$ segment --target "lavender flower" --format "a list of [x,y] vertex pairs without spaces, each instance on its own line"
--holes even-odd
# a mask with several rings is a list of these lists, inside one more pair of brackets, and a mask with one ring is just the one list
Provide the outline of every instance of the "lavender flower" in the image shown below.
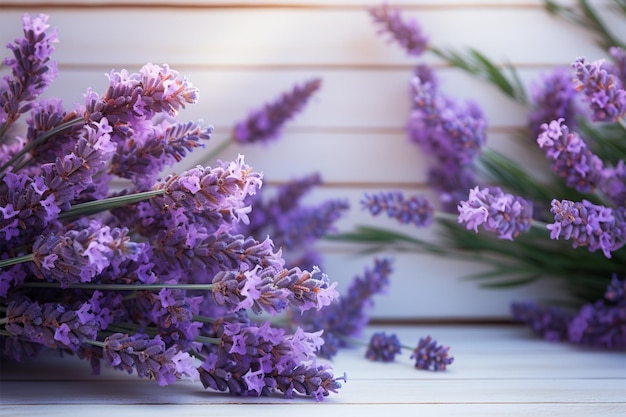
[[310,98],[321,87],[321,79],[314,78],[300,85],[295,85],[291,91],[282,94],[279,98],[260,109],[252,111],[246,119],[235,124],[232,134],[233,139],[240,143],[266,142],[279,136],[283,126],[286,122],[303,109]]
[[411,84],[412,108],[406,127],[410,139],[421,147],[424,152],[433,157],[435,161],[429,171],[429,183],[440,192],[445,211],[452,211],[461,195],[466,192],[468,184],[473,185],[474,183],[471,165],[485,143],[487,125],[481,110],[474,102],[463,103],[446,97],[438,92],[432,76],[426,75],[427,78],[414,77]]
[[381,192],[373,195],[365,194],[364,198],[361,202],[363,208],[369,210],[371,214],[375,216],[384,211],[388,217],[395,219],[402,224],[407,224],[411,223],[419,227],[426,227],[432,224],[434,217],[434,208],[426,198],[422,196],[413,196],[407,199],[404,196],[401,192]]
[[603,67],[604,60],[600,60],[589,63],[582,57],[575,60],[572,66],[576,70],[577,90],[584,92],[589,106],[592,111],[592,119],[595,121],[616,121],[621,118],[626,114],[626,92],[623,88],[622,82],[612,74],[608,73]]
[[377,7],[369,8],[369,14],[380,27],[379,33],[385,33],[390,35],[392,40],[396,41],[409,55],[418,56],[425,52],[428,48],[428,39],[423,32],[416,20],[404,20],[399,9],[391,8],[386,3]]
[[371,336],[365,355],[366,358],[372,361],[392,362],[395,358],[395,355],[401,353],[402,347],[399,340],[395,334],[390,334],[388,335],[384,332],[377,332]]
[[98,274],[110,265],[113,252],[109,244],[113,242],[110,228],[98,221],[94,220],[84,226],[66,230],[61,234],[54,234],[42,235],[33,246],[33,273],[40,279],[59,282],[64,287],[74,283],[89,282]]
[[563,118],[540,125],[542,130],[537,139],[540,148],[545,150],[546,156],[552,160],[552,170],[566,180],[566,184],[583,193],[593,192],[602,181],[604,167],[601,159],[590,151],[578,134],[570,131],[567,125],[563,124]]
[[4,329],[14,338],[18,338],[24,341],[43,345],[52,348],[64,348],[75,352],[84,340],[95,338],[97,331],[100,330],[95,319],[95,315],[91,313],[91,304],[87,302],[80,305],[77,310],[73,310],[61,304],[53,303],[45,303],[41,305],[36,301],[32,301],[24,296],[13,300],[8,305],[6,313],[7,321]]
[[618,250],[626,244],[626,207],[619,207],[614,209],[594,204],[586,200],[579,202],[565,200],[561,201],[554,199],[551,204],[551,211],[554,215],[554,223],[546,226],[550,232],[550,238],[555,240],[561,238],[572,241],[573,248],[586,247],[591,252],[601,249],[607,258],[611,258],[611,252]]
[[602,179],[599,188],[606,197],[616,204],[616,206],[624,205],[626,201],[626,164],[624,159],[620,159],[614,167],[605,167],[602,172]]
[[558,68],[543,77],[540,85],[536,84],[532,86],[531,97],[533,109],[529,115],[529,123],[533,137],[539,136],[542,132],[541,127],[543,123],[549,123],[550,121],[562,119],[568,126],[574,130],[577,126],[576,115],[580,112],[576,105],[575,98],[577,91],[572,81],[570,72],[562,68]]
[[295,392],[321,400],[331,392],[335,392],[341,385],[338,380],[346,378],[335,378],[326,366],[315,365],[315,352],[324,341],[320,338],[320,332],[308,333],[299,329],[293,334],[287,337],[284,329],[273,328],[266,322],[260,325],[235,323],[225,323],[221,337],[221,342],[215,351],[208,354],[206,361],[199,367],[200,378],[205,388],[209,388],[220,391],[227,391],[235,395],[268,395],[275,391],[281,392],[288,398],[292,398]]
[[187,378],[193,381],[199,379],[199,374],[193,363],[193,358],[186,352],[179,351],[174,347],[167,348],[159,335],[151,339],[147,335],[138,333],[132,336],[116,333],[103,340],[103,358],[106,364],[116,369],[127,371],[130,375],[134,370],[140,378],[156,379],[161,386],[170,384],[182,378]]
[[619,78],[623,87],[626,83],[626,49],[619,47],[615,46],[608,49],[614,63],[613,67],[609,70],[618,78]]
[[461,201],[458,207],[459,214],[458,223],[465,223],[468,230],[472,229],[478,233],[478,226],[482,225],[485,230],[498,234],[499,239],[514,240],[519,234],[528,230],[532,223],[532,204],[522,198],[504,192],[498,187],[488,187],[481,189],[477,186],[470,190],[468,201]]
[[411,359],[415,359],[415,367],[418,369],[437,371],[441,371],[446,370],[447,366],[451,364],[454,360],[454,358],[448,355],[449,347],[445,347],[437,344],[437,342],[430,337],[432,336],[428,336],[425,338],[421,338],[418,344],[415,348],[411,356]]
[[528,302],[514,302],[511,306],[512,313],[514,321],[524,323],[530,327],[532,331],[546,340],[556,342],[566,340],[568,336],[568,325],[573,315],[557,308],[540,306],[534,303]]
[[595,302],[586,304],[573,313],[554,307],[537,306],[533,303],[523,303],[517,302],[512,304],[513,318],[530,326],[533,331],[549,341],[566,341],[581,345],[623,350],[626,346],[626,280],[618,278],[618,274],[614,274],[603,299]]
[[16,39],[14,44],[6,45],[13,53],[14,58],[5,58],[4,64],[11,68],[12,76],[5,76],[0,84],[2,91],[0,95],[0,133],[4,132],[20,115],[30,110],[32,101],[43,92],[57,75],[56,63],[50,57],[54,49],[52,44],[58,41],[56,30],[48,33],[48,15],[39,15],[33,18],[25,13],[22,18],[24,38]]
[[348,345],[344,337],[354,337],[360,334],[369,320],[365,310],[373,303],[372,297],[383,292],[388,288],[390,275],[392,271],[390,259],[376,259],[373,269],[367,268],[362,276],[358,276],[354,278],[346,293],[342,294],[337,300],[320,311],[309,310],[302,313],[298,312],[289,316],[295,325],[312,332],[324,329],[323,337],[325,342],[319,352],[320,356],[330,358],[335,355],[340,347]]

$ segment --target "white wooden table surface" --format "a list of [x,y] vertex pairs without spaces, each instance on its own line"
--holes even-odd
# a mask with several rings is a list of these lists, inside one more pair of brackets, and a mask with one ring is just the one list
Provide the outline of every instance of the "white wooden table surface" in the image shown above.
[[27,364],[2,363],[0,386],[0,416],[134,416],[278,416],[282,415],[315,416],[320,415],[379,416],[385,413],[395,416],[568,416],[626,416],[626,354],[622,352],[593,351],[566,344],[552,343],[536,338],[525,327],[515,326],[425,326],[369,328],[364,336],[365,340],[374,331],[395,332],[404,344],[412,345],[428,334],[441,344],[451,346],[450,353],[456,360],[445,373],[416,370],[407,350],[392,363],[373,363],[363,358],[365,347],[342,350],[332,363],[337,376],[346,371],[349,379],[338,393],[319,403],[309,398],[284,399],[280,397],[239,397],[205,391],[199,383],[181,382],[162,388],[152,381],[144,380],[119,372],[108,371],[97,377],[91,376],[88,364],[69,358],[44,357]]

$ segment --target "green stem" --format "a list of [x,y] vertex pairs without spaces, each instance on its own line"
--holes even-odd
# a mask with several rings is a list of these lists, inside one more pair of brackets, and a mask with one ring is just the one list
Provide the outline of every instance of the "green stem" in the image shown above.
[[62,288],[60,283],[54,282],[25,282],[22,286],[33,288],[54,288],[75,289],[98,290],[124,291],[147,290],[176,289],[212,291],[214,287],[214,284],[114,284],[92,283],[86,283],[70,284]]
[[214,344],[219,345],[221,342],[221,338],[216,338],[204,336],[196,336],[193,340],[204,344]]
[[102,348],[106,347],[105,346],[104,342],[102,342],[90,339],[86,339],[82,342],[90,345]]
[[8,161],[4,165],[0,167],[0,179],[2,178],[6,169],[12,165],[33,148],[44,142],[46,140],[56,134],[66,129],[78,124],[80,122],[84,122],[84,118],[80,117],[77,117],[61,124],[50,130],[43,133],[36,139],[30,142],[26,145]]
[[229,138],[225,140],[214,148],[209,151],[211,152],[206,153],[204,157],[203,158],[204,161],[211,161],[225,150],[232,144],[235,142],[233,138],[229,136]]
[[25,255],[18,257],[1,260],[0,261],[0,268],[1,268],[21,263],[26,262],[32,261],[33,259],[33,254],[31,253],[32,254]]
[[166,193],[164,189],[160,189],[158,190],[153,190],[127,195],[111,197],[73,205],[65,212],[59,215],[60,220],[97,213],[126,205],[146,200],[152,197]]

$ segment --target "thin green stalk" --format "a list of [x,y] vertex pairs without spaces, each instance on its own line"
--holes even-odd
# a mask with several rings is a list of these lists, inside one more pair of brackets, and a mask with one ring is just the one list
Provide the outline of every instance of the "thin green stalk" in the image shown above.
[[60,132],[73,126],[78,124],[80,122],[84,122],[84,118],[80,117],[77,117],[61,124],[50,130],[43,133],[36,139],[30,142],[22,149],[17,153],[8,161],[0,167],[0,180],[4,175],[4,173],[7,168],[11,166],[23,156],[33,148],[44,142],[46,140]]
[[102,342],[90,339],[86,339],[82,342],[93,346],[104,348],[105,346],[104,342]]
[[33,259],[33,254],[31,253],[32,254],[25,255],[18,257],[1,260],[0,261],[0,268],[1,268],[21,263],[26,262],[32,261]]
[[119,207],[129,204],[135,203],[146,200],[152,197],[166,193],[164,189],[160,189],[158,190],[153,190],[127,195],[111,197],[73,205],[67,211],[60,214],[58,219],[62,220],[75,217],[89,215]]
[[84,283],[70,284],[64,287],[63,288],[59,282],[25,282],[22,286],[32,288],[52,288],[75,289],[100,290],[121,291],[151,290],[150,291],[165,289],[201,290],[206,291],[212,291],[214,287],[214,284],[115,284],[93,283]]
[[225,150],[232,144],[234,143],[234,139],[230,136],[229,138],[225,140],[217,146],[209,151],[211,152],[206,153],[203,159],[205,161],[211,161],[214,159]]

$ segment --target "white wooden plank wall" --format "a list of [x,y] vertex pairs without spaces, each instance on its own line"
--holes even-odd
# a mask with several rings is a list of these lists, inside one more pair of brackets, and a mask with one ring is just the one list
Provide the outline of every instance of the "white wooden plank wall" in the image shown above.
[[[395,189],[424,193],[425,159],[415,145],[409,144],[402,130],[408,111],[408,79],[416,60],[406,57],[402,50],[378,36],[365,7],[380,4],[379,0],[247,0],[231,1],[191,0],[87,0],[0,0],[0,40],[4,44],[21,35],[21,15],[25,12],[50,14],[50,24],[58,29],[60,39],[55,54],[61,74],[48,91],[48,95],[62,97],[67,104],[80,100],[88,86],[102,92],[108,83],[103,73],[124,68],[135,72],[146,62],[166,63],[188,77],[200,90],[200,102],[181,113],[183,119],[201,119],[217,128],[208,150],[227,137],[231,125],[256,107],[297,83],[315,76],[323,78],[323,87],[305,111],[288,127],[280,140],[267,145],[228,148],[220,157],[229,160],[241,152],[255,169],[264,172],[268,188],[315,171],[321,172],[326,184],[310,196],[310,203],[329,198],[348,198],[353,209],[339,224],[341,231],[374,220],[360,210],[359,201],[364,192]],[[539,0],[417,0],[391,3],[405,9],[405,15],[417,17],[435,45],[458,48],[475,47],[499,62],[508,61],[519,67],[524,80],[534,80],[539,73],[559,65],[567,65],[582,54],[592,60],[606,56],[584,31],[546,14]],[[426,256],[390,254],[396,258],[392,287],[386,296],[377,298],[372,318],[472,319],[508,317],[510,300],[535,298],[560,291],[554,283],[544,282],[534,286],[505,291],[482,290],[474,283],[461,281],[461,275],[481,270],[479,265]],[[443,90],[456,97],[476,99],[483,107],[490,123],[488,146],[509,152],[530,167],[543,162],[529,159],[507,132],[525,123],[525,115],[517,105],[496,94],[494,89],[426,55],[422,61],[437,66]],[[343,287],[373,261],[371,257],[355,257],[353,247],[323,245],[326,272]],[[184,161],[187,166],[211,163],[200,150]],[[416,235],[437,238],[433,230],[414,231]],[[375,225],[399,228],[392,222],[376,219]],[[615,23],[613,29],[624,35],[626,28]]]

